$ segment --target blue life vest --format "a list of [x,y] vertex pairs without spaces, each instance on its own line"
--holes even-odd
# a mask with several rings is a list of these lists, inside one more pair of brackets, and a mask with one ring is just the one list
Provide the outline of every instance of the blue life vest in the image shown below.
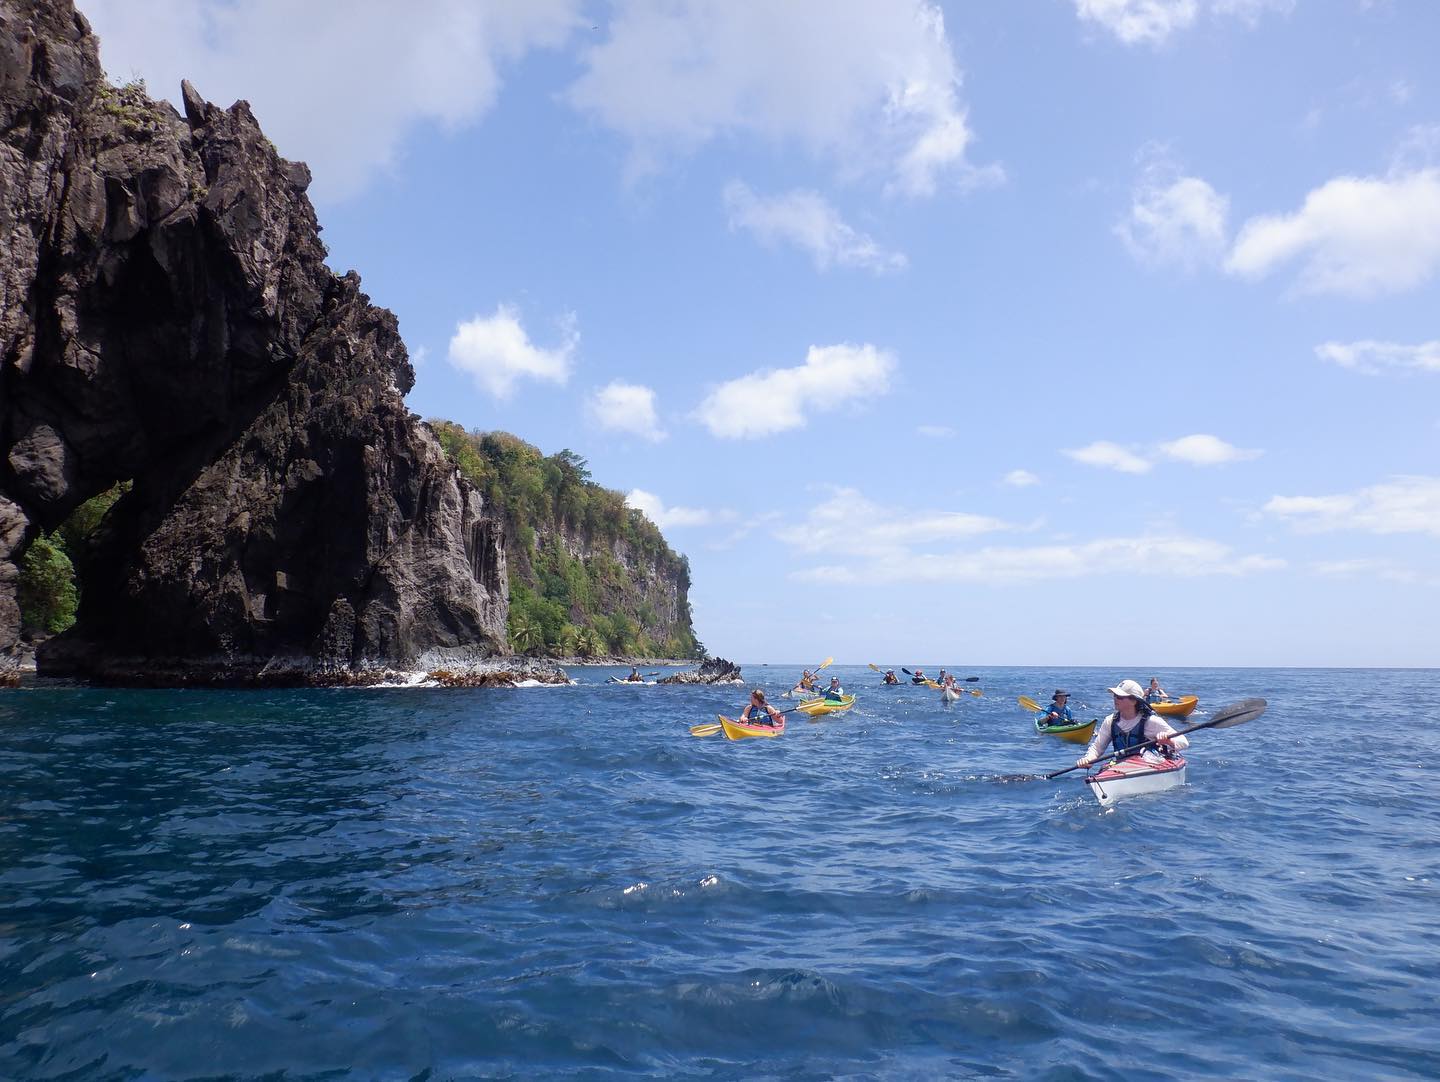
[[1128,734],[1122,731],[1119,725],[1118,713],[1112,717],[1111,728],[1111,740],[1112,748],[1115,753],[1122,753],[1133,747],[1147,742],[1145,735],[1146,722],[1150,716],[1149,711],[1142,711],[1140,718],[1135,726]]

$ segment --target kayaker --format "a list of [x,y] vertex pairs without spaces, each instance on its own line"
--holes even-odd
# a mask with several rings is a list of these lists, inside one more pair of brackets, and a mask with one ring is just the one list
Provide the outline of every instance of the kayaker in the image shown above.
[[642,676],[638,673],[638,669],[633,665],[630,674],[625,678],[626,682],[643,682]]
[[1073,723],[1074,719],[1068,705],[1069,692],[1058,688],[1052,697],[1052,701],[1042,721],[1044,726],[1067,725]]
[[889,685],[899,684],[900,682],[893,669],[886,669],[882,683]]
[[923,675],[923,670],[917,668],[912,675],[912,684],[918,685],[922,685],[928,682],[927,678]]
[[1188,740],[1185,736],[1177,734],[1164,718],[1153,713],[1145,699],[1144,689],[1136,681],[1128,679],[1109,689],[1116,709],[1098,724],[1084,754],[1077,762],[1077,766],[1088,766],[1099,760],[1108,744],[1111,753],[1118,754],[1134,746],[1150,740],[1159,740],[1161,750],[1166,753],[1188,747]]
[[1158,678],[1152,677],[1149,686],[1146,691],[1145,698],[1147,703],[1152,703],[1166,701],[1170,698],[1169,694],[1162,688],[1158,685]]
[[844,693],[840,683],[839,677],[837,676],[831,678],[829,687],[824,691],[824,698],[828,701],[840,701],[844,698]]
[[767,702],[763,690],[757,688],[752,691],[750,701],[740,715],[740,720],[755,725],[767,725],[775,728],[783,723],[783,718],[780,712]]
[[815,678],[811,671],[807,669],[802,672],[802,676],[795,687],[801,690],[810,691],[815,690]]

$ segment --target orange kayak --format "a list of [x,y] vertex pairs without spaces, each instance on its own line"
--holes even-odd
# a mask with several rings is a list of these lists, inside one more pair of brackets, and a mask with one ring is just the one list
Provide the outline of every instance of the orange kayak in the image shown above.
[[1195,708],[1198,702],[1198,696],[1190,695],[1171,702],[1161,702],[1149,704],[1154,713],[1167,717],[1185,718],[1189,716]]

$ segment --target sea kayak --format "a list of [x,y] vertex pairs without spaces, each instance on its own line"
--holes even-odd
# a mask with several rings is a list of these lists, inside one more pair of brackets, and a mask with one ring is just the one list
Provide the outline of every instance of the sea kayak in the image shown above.
[[960,692],[955,688],[941,687],[941,698],[943,703],[951,703],[959,700],[961,696]]
[[822,698],[813,699],[803,702],[795,709],[810,716],[819,716],[848,710],[855,703],[855,696],[851,694],[846,694],[839,701]]
[[1172,702],[1159,702],[1150,704],[1151,710],[1160,716],[1183,718],[1188,717],[1195,708],[1198,702],[1198,697],[1192,695],[1183,697]]
[[777,724],[758,724],[718,715],[718,719],[727,738],[731,740],[738,740],[748,738],[771,738],[781,736],[786,728],[783,717]]
[[811,698],[817,695],[817,689],[813,688],[805,688],[799,685],[797,685],[784,693],[784,697],[799,699]]
[[1047,714],[1037,714],[1035,720],[1035,728],[1037,733],[1041,735],[1053,735],[1071,743],[1087,744],[1093,734],[1096,720],[1082,721],[1056,725],[1044,725],[1043,720]]
[[1101,805],[1108,806],[1118,800],[1137,795],[1157,792],[1184,785],[1186,761],[1178,756],[1168,759],[1153,753],[1143,754],[1109,764],[1096,773],[1089,774],[1084,779]]

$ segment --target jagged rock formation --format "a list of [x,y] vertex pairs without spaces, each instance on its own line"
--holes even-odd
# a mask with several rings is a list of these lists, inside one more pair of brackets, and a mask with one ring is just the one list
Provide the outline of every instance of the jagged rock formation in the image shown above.
[[497,520],[402,401],[415,378],[392,315],[371,305],[353,273],[339,278],[326,267],[304,165],[279,158],[244,102],[218,109],[184,84],[185,117],[137,87],[111,88],[101,74],[95,37],[68,0],[0,0],[0,471],[0,651],[17,639],[16,561],[38,529],[53,529],[82,501],[124,479],[134,484],[108,515],[81,567],[82,596],[77,625],[38,653],[40,671],[150,682],[290,680],[384,668],[448,668],[504,649],[508,570]]
[[662,684],[740,684],[744,682],[739,666],[723,658],[706,658],[695,672],[679,672],[656,682]]

